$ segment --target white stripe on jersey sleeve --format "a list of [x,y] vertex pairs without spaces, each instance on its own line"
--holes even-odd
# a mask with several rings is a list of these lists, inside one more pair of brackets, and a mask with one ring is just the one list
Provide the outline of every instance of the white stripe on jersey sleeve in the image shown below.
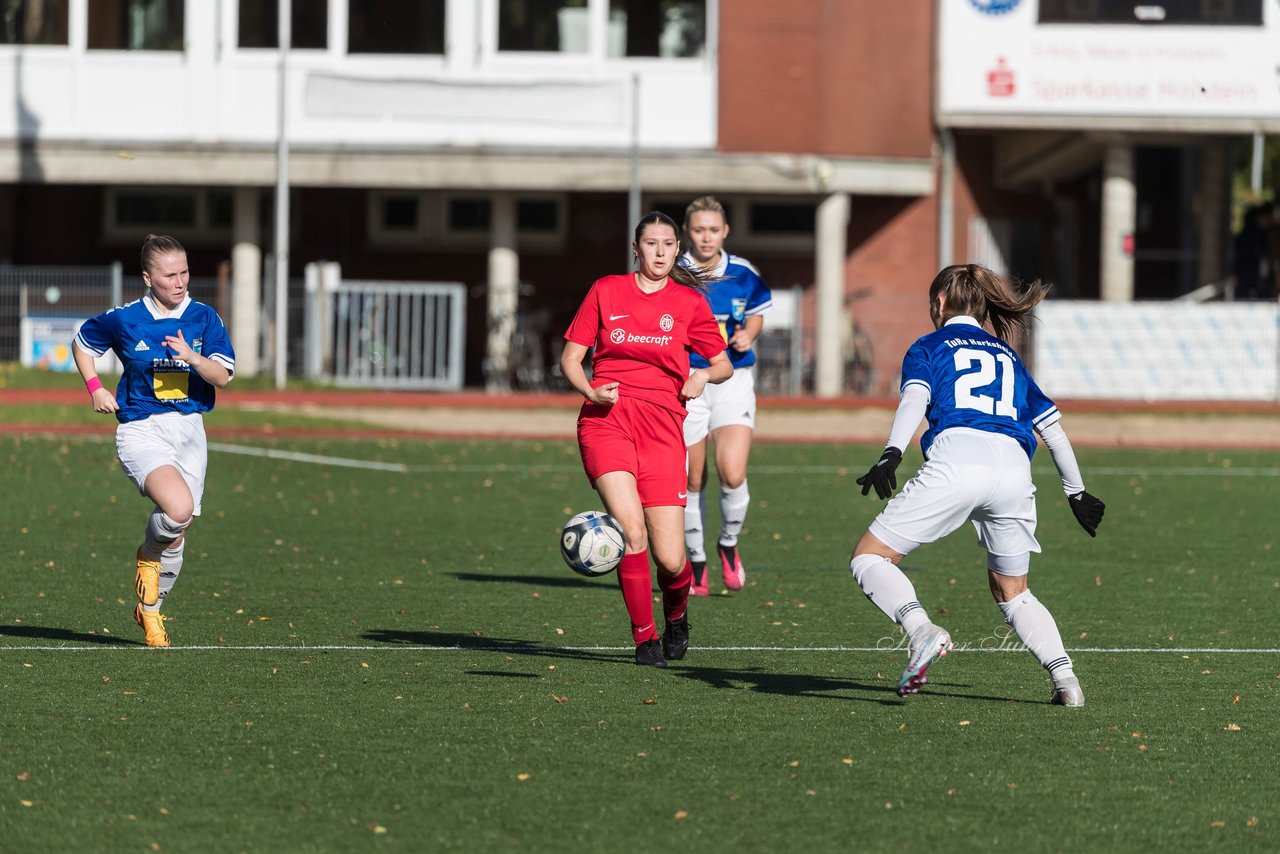
[[1034,429],[1038,432],[1042,433],[1047,428],[1058,422],[1062,417],[1060,412],[1056,406],[1053,406],[1036,416],[1032,419]]
[[86,353],[91,355],[98,359],[108,351],[104,350],[99,351],[93,348],[86,343],[78,332],[73,340],[74,344]]
[[745,316],[749,317],[763,314],[772,308],[772,301],[771,299],[764,302],[752,309],[745,312]]

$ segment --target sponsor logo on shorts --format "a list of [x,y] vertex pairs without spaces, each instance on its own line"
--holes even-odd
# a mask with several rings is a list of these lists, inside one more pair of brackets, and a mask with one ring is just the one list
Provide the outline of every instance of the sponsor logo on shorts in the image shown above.
[[677,496],[679,499],[683,500],[687,498],[687,493],[685,492],[679,492]]

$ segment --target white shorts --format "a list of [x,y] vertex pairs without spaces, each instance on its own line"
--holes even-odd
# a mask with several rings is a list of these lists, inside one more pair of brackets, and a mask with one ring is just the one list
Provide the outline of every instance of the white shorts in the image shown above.
[[207,444],[202,414],[163,413],[142,420],[119,424],[116,435],[118,459],[125,474],[142,493],[146,479],[151,472],[164,465],[171,465],[179,471],[188,485],[193,499],[194,515],[200,515],[202,497],[207,467]]
[[687,402],[686,407],[688,414],[684,423],[685,445],[690,446],[707,438],[709,432],[724,426],[741,425],[753,429],[756,413],[756,398],[753,366],[736,368],[730,378],[719,384],[708,384],[700,397]]
[[[930,449],[930,457],[870,525],[870,532],[898,553],[907,554],[920,545],[935,542],[971,520],[977,532],[978,542],[991,556],[1018,556],[1042,551],[1035,537],[1037,514],[1029,458],[1020,444],[1010,436],[965,428],[951,428],[938,435]],[[1001,574],[1021,574],[1015,569]]]

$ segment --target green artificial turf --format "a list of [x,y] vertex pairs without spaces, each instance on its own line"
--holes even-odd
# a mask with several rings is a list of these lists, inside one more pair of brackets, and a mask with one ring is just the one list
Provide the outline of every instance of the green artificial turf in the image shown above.
[[[165,609],[174,650],[146,650],[132,618],[132,559],[150,508],[118,470],[109,440],[0,436],[0,533],[5,571],[0,604],[0,847],[15,851],[624,851],[890,851],[1275,850],[1280,789],[1273,772],[1280,673],[1275,503],[1280,454],[1081,450],[1087,485],[1109,505],[1097,540],[1085,536],[1068,511],[1047,455],[1036,459],[1042,553],[1032,561],[1031,588],[1056,616],[1089,702],[1079,710],[1049,706],[1045,673],[1009,640],[986,586],[983,555],[968,527],[904,561],[923,603],[958,643],[920,695],[901,701],[893,692],[905,658],[895,629],[848,578],[848,552],[882,503],[859,495],[853,481],[879,454],[868,447],[759,445],[752,453],[750,514],[741,544],[749,586],[691,602],[692,651],[665,671],[633,666],[626,615],[613,576],[588,581],[571,574],[557,556],[557,531],[572,512],[599,507],[571,443],[234,440],[275,458],[212,451],[203,515],[189,531],[185,569]],[[386,471],[338,465],[323,458],[381,464]]]

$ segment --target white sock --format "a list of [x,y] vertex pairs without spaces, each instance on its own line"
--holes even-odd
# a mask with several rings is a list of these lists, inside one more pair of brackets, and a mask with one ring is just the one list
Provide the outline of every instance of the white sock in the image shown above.
[[145,555],[152,559],[158,559],[161,555],[192,523],[190,518],[184,523],[177,522],[156,507],[148,520],[142,550]]
[[695,492],[689,492],[684,513],[685,542],[690,561],[706,563],[706,556],[704,538],[704,506],[703,502],[704,490]]
[[1063,681],[1073,677],[1072,662],[1067,654],[1057,626],[1050,612],[1027,590],[1008,602],[998,603],[1007,623],[1012,627],[1019,638],[1041,665],[1049,671],[1056,687],[1060,687]]
[[750,501],[747,481],[745,479],[738,487],[730,489],[722,487],[720,493],[720,506],[722,526],[718,543],[727,547],[735,546],[744,524],[747,511]]
[[161,570],[159,574],[158,595],[157,602],[153,609],[158,610],[173,587],[182,568],[185,545],[185,540],[176,546],[171,546],[163,551],[160,556]]
[[854,557],[850,563],[851,574],[869,599],[892,620],[900,625],[909,636],[930,622],[926,611],[918,601],[912,584],[905,574],[887,558],[874,554],[863,554]]

